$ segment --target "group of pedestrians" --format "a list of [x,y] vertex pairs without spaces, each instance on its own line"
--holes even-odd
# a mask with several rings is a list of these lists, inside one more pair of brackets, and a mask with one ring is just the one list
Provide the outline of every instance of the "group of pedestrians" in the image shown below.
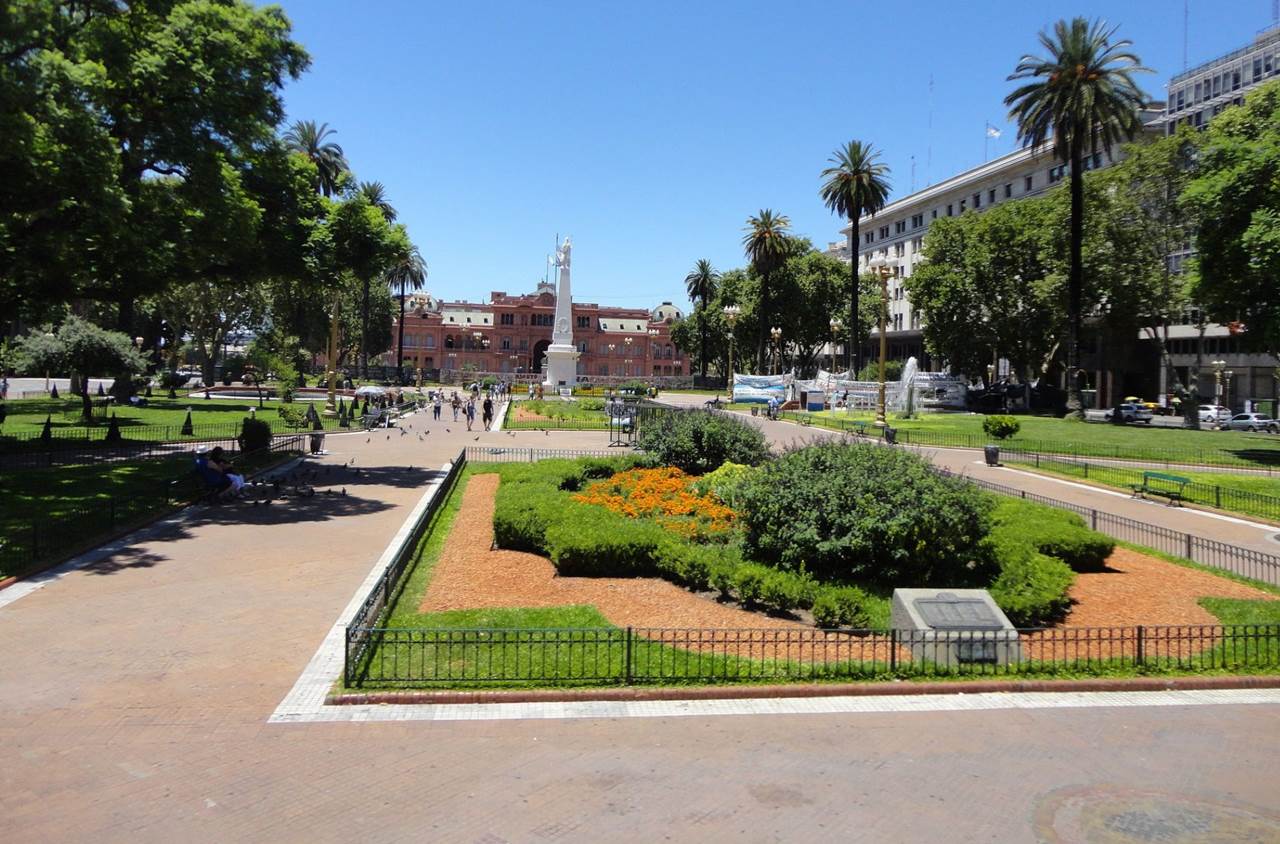
[[491,430],[494,419],[495,398],[501,394],[494,388],[488,388],[482,393],[478,384],[474,384],[465,399],[456,389],[446,400],[444,389],[432,390],[430,396],[433,421],[440,421],[445,404],[449,405],[454,423],[458,422],[460,415],[466,426],[466,430],[471,431],[476,420],[477,408],[479,408],[483,430]]

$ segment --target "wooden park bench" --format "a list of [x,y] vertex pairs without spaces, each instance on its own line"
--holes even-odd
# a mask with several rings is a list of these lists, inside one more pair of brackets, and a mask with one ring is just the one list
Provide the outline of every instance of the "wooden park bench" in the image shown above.
[[1180,504],[1185,498],[1185,486],[1191,482],[1188,478],[1160,472],[1144,471],[1141,483],[1131,485],[1133,490],[1133,498],[1143,498],[1148,495],[1161,496],[1169,499],[1169,505]]
[[391,409],[371,409],[369,412],[362,415],[361,420],[362,427],[367,431],[380,427],[390,427],[390,421],[393,417]]

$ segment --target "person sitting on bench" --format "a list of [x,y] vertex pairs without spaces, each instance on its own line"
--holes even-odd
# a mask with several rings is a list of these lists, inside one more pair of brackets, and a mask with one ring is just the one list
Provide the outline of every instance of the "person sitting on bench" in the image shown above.
[[216,447],[207,454],[196,454],[196,469],[201,478],[218,497],[237,495],[244,486],[244,476],[230,471],[230,463],[225,459],[222,447]]

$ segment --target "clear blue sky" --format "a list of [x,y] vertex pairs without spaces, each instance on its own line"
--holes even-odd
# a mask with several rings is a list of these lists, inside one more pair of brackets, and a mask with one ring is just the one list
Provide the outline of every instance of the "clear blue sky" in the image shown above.
[[[1143,78],[1148,93],[1162,100],[1165,81],[1183,68],[1183,3],[1176,0],[1065,3],[1046,0],[756,3],[752,2],[467,2],[283,0],[297,36],[314,58],[310,72],[285,90],[289,117],[330,123],[359,178],[382,181],[429,265],[429,291],[444,298],[483,300],[490,290],[527,291],[541,278],[556,232],[574,237],[574,295],[577,300],[641,308],[669,299],[687,307],[682,278],[700,257],[723,269],[744,265],[740,243],[745,219],[766,206],[791,217],[793,229],[821,247],[838,238],[838,225],[818,197],[819,175],[834,148],[855,137],[883,149],[896,196],[910,192],[914,155],[916,188],[982,162],[987,119],[1004,133],[990,144],[991,157],[1012,150],[1015,136],[1000,102],[1012,86],[1005,80],[1024,51],[1039,52],[1035,34],[1063,15],[1100,16],[1119,27],[1154,73]],[[1271,0],[1190,1],[1190,65],[1244,45],[1270,21]],[[931,133],[929,79],[933,82]]]

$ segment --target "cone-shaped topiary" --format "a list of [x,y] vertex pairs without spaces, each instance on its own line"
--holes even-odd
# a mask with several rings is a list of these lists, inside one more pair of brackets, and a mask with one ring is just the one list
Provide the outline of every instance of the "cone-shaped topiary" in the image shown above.
[[105,436],[105,442],[120,442],[122,438],[121,432],[119,427],[117,415],[113,412],[108,429]]
[[344,407],[339,414],[339,427],[344,428],[350,427],[350,419]]
[[50,394],[50,398],[55,400],[59,398],[59,394],[55,383],[52,387]]
[[190,409],[188,409],[181,431],[181,435],[188,436],[193,436],[193,431],[192,418]]
[[40,436],[41,440],[47,443],[51,440],[52,436],[51,423],[51,415],[47,415],[46,420],[43,426],[42,431]]
[[101,397],[106,395],[102,382],[98,383],[97,396]]

